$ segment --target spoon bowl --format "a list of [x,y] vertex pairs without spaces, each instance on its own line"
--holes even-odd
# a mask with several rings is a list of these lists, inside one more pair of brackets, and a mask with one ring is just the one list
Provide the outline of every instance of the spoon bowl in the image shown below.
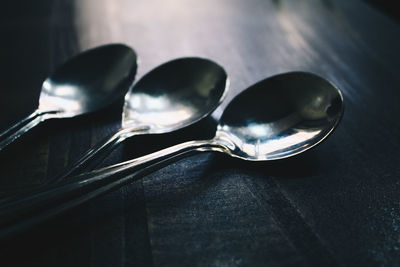
[[220,104],[229,85],[226,74],[222,67],[207,59],[191,57],[193,58],[182,58],[170,61],[156,68],[142,78],[132,89],[127,95],[124,109],[122,125],[123,128],[129,128],[144,125],[148,126],[148,133],[163,133],[173,131],[185,127],[198,121],[206,116]]
[[101,109],[109,105],[124,96],[128,90],[137,70],[137,57],[133,50],[125,45],[121,44],[111,44],[88,50],[69,60],[54,72],[50,77],[45,80],[43,84],[39,102],[39,110],[44,111],[56,111],[58,118],[72,117],[96,111]]
[[67,61],[61,66],[48,78],[43,83],[38,108],[31,114],[6,130],[0,134],[0,151],[23,134],[47,119],[64,118],[69,118],[97,111],[106,107],[112,104],[117,100],[124,96],[135,76],[137,68],[137,58],[135,52],[128,46],[121,44],[109,44],[85,51]]
[[247,89],[234,99],[226,108],[220,120],[215,139],[229,148],[228,153],[232,156],[247,160],[260,161],[281,159],[298,154],[315,146],[327,137],[338,124],[343,113],[343,98],[341,92],[330,82],[314,74],[303,72],[292,72],[275,76],[260,82]]

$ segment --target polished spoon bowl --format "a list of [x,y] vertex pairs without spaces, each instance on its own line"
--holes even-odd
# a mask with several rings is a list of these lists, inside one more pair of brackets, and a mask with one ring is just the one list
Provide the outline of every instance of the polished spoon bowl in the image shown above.
[[69,176],[93,169],[123,141],[136,135],[165,133],[177,130],[195,123],[210,114],[221,103],[230,83],[225,70],[216,63],[208,59],[193,57],[186,57],[173,60],[158,66],[140,79],[129,91],[126,95],[122,118],[122,125],[120,130],[90,150],[70,167],[68,171],[47,183],[55,183]]
[[0,151],[14,141],[23,134],[47,119],[62,118],[69,118],[97,111],[110,105],[125,95],[136,74],[137,66],[137,57],[135,52],[128,46],[121,44],[109,44],[85,51],[67,61],[61,66],[48,78],[43,83],[38,107],[34,112],[24,119],[15,124],[0,134]]
[[78,176],[66,183],[40,191],[4,204],[0,208],[0,236],[6,236],[10,234],[84,202],[95,197],[141,177],[145,173],[153,171],[172,161],[197,152],[212,151],[221,152],[233,157],[253,161],[265,161],[283,159],[303,152],[322,142],[337,126],[343,114],[343,98],[339,89],[326,80],[314,74],[302,72],[293,72],[275,76],[262,81],[252,86],[240,94],[227,106],[222,115],[214,138],[207,140],[201,140],[191,141],[176,145],[142,157]]

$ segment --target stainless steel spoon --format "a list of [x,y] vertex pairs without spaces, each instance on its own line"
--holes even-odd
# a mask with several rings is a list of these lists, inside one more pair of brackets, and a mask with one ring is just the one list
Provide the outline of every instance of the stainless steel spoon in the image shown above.
[[34,112],[5,131],[0,134],[0,151],[14,141],[23,134],[47,119],[60,118],[68,118],[96,111],[110,105],[126,93],[135,76],[137,67],[137,57],[134,51],[128,46],[121,44],[109,44],[88,50],[69,60],[60,67],[48,78],[43,83],[38,107]]
[[236,97],[226,108],[221,118],[214,138],[210,140],[185,142],[139,158],[78,176],[71,181],[46,190],[43,190],[0,206],[0,236],[6,236],[13,232],[31,225],[118,187],[141,177],[145,173],[155,170],[172,161],[197,152],[212,151],[221,152],[233,157],[253,161],[264,161],[282,159],[301,153],[320,143],[331,133],[338,124],[343,114],[343,98],[339,89],[329,82],[322,78],[313,74],[302,72],[293,72],[275,76],[257,83]]
[[124,140],[133,136],[143,134],[153,134],[164,133],[180,129],[196,122],[210,114],[221,102],[229,85],[226,73],[223,68],[214,62],[207,59],[192,57],[187,57],[170,61],[154,69],[143,77],[130,89],[125,98],[125,104],[122,117],[122,125],[119,131],[90,150],[67,171],[48,183],[54,183],[68,176],[93,169]]

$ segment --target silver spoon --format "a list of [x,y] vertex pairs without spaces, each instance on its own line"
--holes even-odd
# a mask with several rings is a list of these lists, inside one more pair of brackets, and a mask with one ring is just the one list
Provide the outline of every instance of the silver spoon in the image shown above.
[[47,119],[60,118],[68,118],[96,111],[110,105],[125,94],[134,78],[137,67],[137,57],[134,51],[129,47],[122,44],[111,44],[98,47],[84,52],[66,62],[61,66],[48,78],[43,83],[38,107],[34,112],[24,119],[15,124],[0,134],[0,151],[14,141],[23,134]]
[[125,103],[122,118],[122,125],[120,130],[90,150],[63,174],[48,182],[53,183],[61,180],[65,177],[93,169],[124,140],[136,135],[165,133],[180,129],[196,122],[210,114],[221,102],[229,85],[226,73],[223,68],[214,62],[207,59],[192,57],[171,60],[157,67],[144,76],[130,89],[125,98]]
[[339,89],[329,82],[322,78],[313,74],[302,72],[292,72],[275,76],[255,84],[239,95],[227,106],[221,118],[214,138],[210,140],[191,141],[176,145],[145,156],[75,177],[67,183],[43,190],[0,206],[0,236],[5,236],[52,216],[120,186],[138,179],[145,173],[155,170],[168,163],[193,153],[209,151],[221,152],[233,157],[253,161],[263,161],[283,159],[303,152],[315,146],[325,139],[334,129],[338,125],[343,113],[343,98]]

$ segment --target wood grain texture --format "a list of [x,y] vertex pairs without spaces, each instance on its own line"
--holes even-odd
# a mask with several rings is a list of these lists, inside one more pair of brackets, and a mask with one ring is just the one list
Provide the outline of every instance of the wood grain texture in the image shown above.
[[[0,260],[2,266],[302,266],[394,266],[400,264],[399,150],[400,122],[399,60],[400,30],[399,23],[362,1],[204,0],[155,0],[147,1],[125,0],[37,0],[34,5],[28,1],[7,1],[8,5],[0,11],[0,68],[1,72],[0,125],[2,129],[30,112],[36,105],[42,81],[63,61],[82,50],[109,42],[121,42],[132,46],[141,58],[136,81],[154,67],[171,59],[187,56],[207,57],[223,65],[230,77],[231,87],[226,99],[212,117],[218,119],[224,107],[235,95],[256,82],[274,74],[297,70],[314,72],[332,81],[343,91],[345,100],[345,115],[339,127],[328,140],[316,148],[292,159],[267,163],[245,163],[222,155],[204,154],[184,159],[145,177],[139,181],[87,203],[1,245]],[[17,187],[38,184],[59,173],[97,142],[119,128],[122,101],[100,113],[65,121],[49,121],[33,131],[0,154],[0,192],[4,194]],[[215,123],[211,120],[175,133],[139,137],[124,144],[102,164],[106,165],[147,153],[181,141],[209,136]]]

